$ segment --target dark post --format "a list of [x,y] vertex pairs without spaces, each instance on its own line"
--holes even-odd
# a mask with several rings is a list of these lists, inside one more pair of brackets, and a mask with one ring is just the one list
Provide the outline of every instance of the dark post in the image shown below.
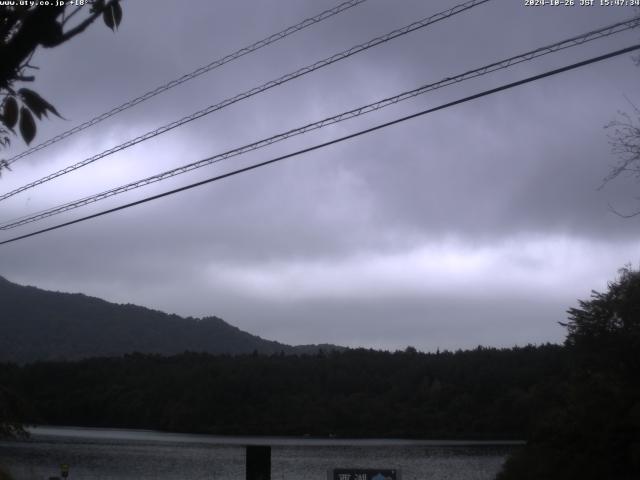
[[252,445],[246,447],[246,480],[271,480],[271,446],[258,446]]

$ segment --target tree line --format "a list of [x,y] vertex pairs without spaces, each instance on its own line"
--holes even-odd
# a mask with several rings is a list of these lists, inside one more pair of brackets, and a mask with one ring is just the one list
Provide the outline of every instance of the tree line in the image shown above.
[[553,400],[545,392],[557,390],[567,377],[567,358],[563,348],[554,344],[508,349],[478,348],[470,351],[421,353],[412,348],[395,353],[361,349],[320,353],[313,355],[214,355],[202,353],[186,353],[169,357],[145,354],[133,354],[115,358],[97,358],[74,362],[42,362],[25,365],[5,364],[0,365],[0,382],[27,405],[22,420],[27,423],[160,429],[170,431],[254,435],[302,435],[364,437],[473,438],[521,438],[529,428],[535,413]]

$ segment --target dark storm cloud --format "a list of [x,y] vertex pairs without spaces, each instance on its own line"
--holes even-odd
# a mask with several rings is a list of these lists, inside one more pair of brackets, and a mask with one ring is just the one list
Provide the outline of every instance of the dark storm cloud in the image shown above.
[[[1,274],[13,280],[61,290],[71,290],[190,315],[215,314],[266,337],[293,342],[332,342],[395,347],[410,343],[425,348],[521,343],[560,339],[557,323],[575,299],[604,284],[624,262],[639,260],[635,221],[624,221],[609,212],[608,203],[631,209],[638,184],[621,181],[596,190],[613,160],[603,126],[628,105],[623,95],[640,102],[639,71],[628,56],[443,111],[271,167],[7,247],[0,251]],[[588,7],[527,9],[519,2],[498,0],[331,66],[107,158],[88,168],[4,203],[1,218],[21,215],[176,166],[598,27],[632,15],[631,10]],[[127,2],[123,24],[116,34],[97,24],[71,44],[38,53],[38,89],[70,120],[41,123],[37,142],[223,55],[334,5],[330,2]],[[372,1],[188,83],[16,164],[15,172],[1,182],[12,188],[341,50],[454,5],[448,1]],[[367,117],[336,126],[91,207],[89,213],[326,140],[488,88],[637,42],[639,32],[631,32],[431,93]]]

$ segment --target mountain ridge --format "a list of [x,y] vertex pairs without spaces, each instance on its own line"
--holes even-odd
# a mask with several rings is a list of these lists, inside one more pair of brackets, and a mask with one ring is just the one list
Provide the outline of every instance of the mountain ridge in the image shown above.
[[93,357],[119,356],[135,352],[171,355],[188,351],[218,354],[243,354],[255,352],[266,354],[284,353],[289,354],[315,353],[321,349],[327,350],[344,348],[328,344],[291,346],[280,342],[265,339],[242,330],[215,316],[208,316],[200,318],[184,317],[129,303],[120,304],[80,293],[69,293],[46,290],[33,286],[25,286],[14,283],[0,275],[0,362],[26,363],[35,361],[74,360]]

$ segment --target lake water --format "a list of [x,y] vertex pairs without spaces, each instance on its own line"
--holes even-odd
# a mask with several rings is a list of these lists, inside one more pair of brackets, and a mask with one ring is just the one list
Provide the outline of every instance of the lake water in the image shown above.
[[207,479],[244,480],[245,445],[272,445],[272,480],[308,479],[313,480],[326,480],[328,468],[384,468],[401,470],[403,480],[489,480],[494,478],[509,452],[516,448],[518,442],[468,442],[446,441],[376,440],[245,437],[231,437],[164,433],[151,431],[52,427],[31,428],[31,438],[27,441],[0,441],[0,464],[12,474],[15,480],[39,480],[60,475],[59,465],[64,462],[70,466],[69,480],[160,480],[177,479],[194,480]]

